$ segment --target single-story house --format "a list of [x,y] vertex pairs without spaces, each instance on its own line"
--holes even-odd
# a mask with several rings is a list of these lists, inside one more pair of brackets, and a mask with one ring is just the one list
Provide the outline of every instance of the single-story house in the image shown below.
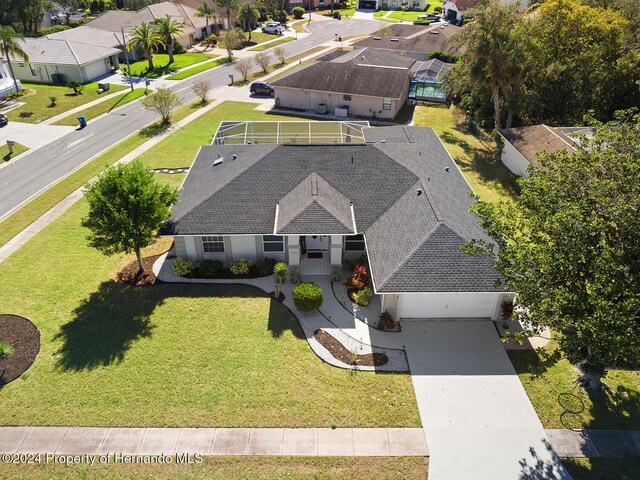
[[[0,58],[0,99],[16,91],[15,83],[13,78],[10,73],[8,65],[5,59]],[[21,90],[21,84],[18,79],[18,89]]]
[[179,199],[172,209],[172,217],[161,234],[174,237],[176,257],[194,260],[215,259],[228,263],[239,257],[255,260],[266,256],[298,266],[303,277],[310,274],[330,274],[332,266],[341,266],[346,259],[365,256],[368,261],[374,293],[381,297],[382,310],[387,311],[396,319],[449,318],[498,318],[502,302],[509,294],[500,284],[500,276],[487,256],[463,254],[460,247],[470,239],[489,240],[469,208],[473,201],[470,187],[432,128],[400,127],[364,128],[365,144],[218,144],[201,147],[182,186]]
[[426,61],[416,62],[412,68],[414,72],[414,78],[411,83],[409,98],[418,101],[446,102],[447,98],[447,93],[442,89],[443,78],[446,72],[452,65],[435,58]]
[[143,22],[150,23],[157,19],[168,16],[184,25],[183,33],[176,38],[176,42],[181,44],[186,48],[190,48],[195,42],[213,31],[216,25],[215,21],[211,18],[207,31],[205,19],[197,16],[195,9],[185,5],[165,1],[165,2],[149,5],[135,12],[120,10],[112,10],[106,11],[85,25],[90,27],[121,35],[122,30],[129,35],[137,25]]
[[395,117],[407,100],[411,75],[408,68],[367,65],[360,65],[349,62],[325,62],[315,63],[297,70],[271,83],[274,89],[274,96],[278,106],[303,110],[312,110],[322,113],[332,112],[339,116],[361,116],[391,119]]
[[470,9],[476,6],[479,2],[479,0],[444,0],[442,7],[442,11],[444,15],[445,20],[451,21],[456,20],[457,22],[461,22],[466,12]]
[[452,50],[449,46],[449,38],[461,29],[458,26],[447,24],[428,26],[401,24],[393,24],[353,44],[354,48],[369,47],[394,51],[401,55],[407,56],[420,61],[427,61],[431,53],[435,51],[445,51],[453,53],[463,53],[458,50]]
[[[215,11],[215,19],[211,18],[209,20],[210,33],[212,33],[214,28],[221,28],[228,29],[227,20],[226,9],[220,8],[214,0],[168,0],[168,1],[177,5],[182,5],[190,8],[196,10],[205,2]],[[237,22],[237,10],[231,10],[229,15],[231,26],[235,26]],[[246,3],[250,3],[259,6],[260,2],[249,0],[239,0],[238,3],[241,6]]]
[[512,173],[525,178],[529,176],[528,169],[531,165],[539,166],[538,155],[544,152],[550,153],[561,150],[575,151],[579,146],[579,142],[574,135],[583,135],[588,136],[592,133],[590,127],[552,127],[542,124],[532,126],[504,129],[498,132],[504,141],[501,157],[502,162]]
[[[45,38],[56,39],[61,39],[102,46],[106,46],[119,49],[121,53],[119,56],[120,64],[125,62],[124,46],[131,38],[131,34],[125,32],[124,37],[120,31],[114,32],[92,27],[87,25],[83,25],[78,27],[50,34]],[[129,60],[138,60],[137,52],[134,50],[127,52]]]
[[29,61],[25,62],[22,58],[12,56],[12,65],[14,73],[19,80],[42,83],[65,83],[71,81],[77,81],[83,83],[89,82],[111,72],[113,68],[119,68],[118,56],[121,50],[108,46],[103,46],[62,39],[42,37],[40,38],[26,38],[19,40],[22,48],[29,57]]

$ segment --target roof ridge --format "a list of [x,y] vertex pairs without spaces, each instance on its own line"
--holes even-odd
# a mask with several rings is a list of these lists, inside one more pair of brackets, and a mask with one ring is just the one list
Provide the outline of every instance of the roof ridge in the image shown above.
[[431,239],[435,232],[439,230],[441,226],[448,227],[443,221],[439,221],[428,233],[426,237],[415,247],[411,250],[403,260],[390,272],[387,275],[383,280],[383,281],[378,284],[376,289],[380,291],[391,279],[411,258],[425,243]]
[[80,61],[75,52],[69,40],[67,39],[65,39],[65,41],[78,65],[81,65]]
[[576,150],[575,146],[570,143],[555,132],[554,133],[553,129],[545,124],[540,124],[545,128],[553,135],[568,146],[573,150],[576,151]]

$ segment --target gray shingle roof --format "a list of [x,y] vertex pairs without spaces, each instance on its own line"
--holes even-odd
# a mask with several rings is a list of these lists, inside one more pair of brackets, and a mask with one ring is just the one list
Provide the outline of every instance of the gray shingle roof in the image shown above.
[[372,48],[360,48],[346,52],[342,52],[342,55],[335,57],[329,61],[336,63],[344,63],[349,62],[356,65],[363,65],[402,68],[410,68],[416,61],[415,59],[397,54],[388,50]]
[[410,79],[410,73],[408,69],[378,67],[372,66],[361,66],[350,63],[317,62],[293,72],[271,83],[275,87],[301,88],[307,90],[330,92],[388,98],[399,98]]
[[[388,293],[444,291],[504,291],[494,283],[499,277],[487,258],[462,254],[460,247],[467,240],[476,239],[489,240],[478,224],[478,218],[468,210],[474,199],[467,193],[472,190],[432,129],[415,127],[385,127],[365,129],[366,145],[218,145],[202,147],[184,183],[180,199],[172,211],[172,220],[163,233],[181,235],[272,234],[277,220],[280,234],[353,234],[347,215],[347,206],[352,204],[357,233],[364,233],[376,292]],[[318,198],[313,198],[312,180],[318,178]],[[225,162],[215,167],[211,164],[220,155]],[[276,202],[280,202],[281,211],[276,220]],[[236,160],[229,160],[232,154],[237,154]]]
[[102,46],[62,39],[57,39],[43,37],[39,38],[26,38],[19,40],[22,44],[22,48],[28,56],[31,64],[50,64],[82,66],[110,56],[119,54],[119,50],[108,46]]
[[[411,29],[408,27],[419,27],[410,25],[391,25],[391,35],[383,36],[377,32],[368,37],[354,43],[354,48],[363,47],[371,47],[381,49],[409,52],[423,53],[429,53],[435,51],[450,51],[448,43],[451,36],[460,30],[460,27],[451,25],[443,26],[438,25],[427,28],[419,28]],[[394,33],[394,27],[398,27],[398,34]],[[403,27],[402,31],[399,27]]]
[[[92,27],[85,25],[83,25],[78,27],[53,33],[46,36],[47,38],[54,39],[61,39],[74,41],[92,45],[98,45],[116,48],[122,46],[122,36],[120,32],[117,33],[117,37],[113,32]],[[129,34],[125,34],[125,42],[131,38]]]
[[278,217],[276,223],[276,233],[281,234],[353,234],[354,230],[351,215],[351,205],[349,199],[333,187],[325,180],[316,173],[312,173],[284,196],[279,202]]

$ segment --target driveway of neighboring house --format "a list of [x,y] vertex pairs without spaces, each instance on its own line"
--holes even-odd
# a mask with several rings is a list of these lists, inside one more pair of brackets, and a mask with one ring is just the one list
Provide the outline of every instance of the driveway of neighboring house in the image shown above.
[[455,320],[403,322],[402,330],[412,378],[427,442],[430,451],[429,480],[474,480],[567,479],[571,478],[550,448],[546,434],[508,357],[492,322],[488,319],[470,320]]
[[39,124],[32,124],[20,122],[10,122],[5,126],[0,128],[0,144],[5,144],[7,140],[12,140],[17,142],[32,149],[50,142],[63,135],[76,130],[76,127],[64,126],[54,126]]

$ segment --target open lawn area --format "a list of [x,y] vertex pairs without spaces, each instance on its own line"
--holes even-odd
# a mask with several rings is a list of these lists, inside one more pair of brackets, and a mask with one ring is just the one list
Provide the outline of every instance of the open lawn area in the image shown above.
[[29,149],[25,146],[18,143],[14,143],[13,148],[13,153],[11,154],[6,143],[0,145],[0,160],[7,162]]
[[250,49],[252,51],[263,51],[289,42],[295,40],[293,37],[281,37],[269,43],[262,43],[257,46]]
[[[138,61],[131,63],[131,71],[134,76],[142,76],[150,78],[156,78],[176,71],[185,67],[205,61],[215,57],[202,53],[190,53],[174,54],[174,62],[169,65],[169,58],[167,54],[157,53],[153,55],[154,70],[148,71],[148,61],[144,58]],[[120,66],[126,70],[126,63]]]
[[181,80],[195,75],[204,71],[209,70],[216,67],[229,62],[228,57],[224,57],[211,62],[204,63],[171,75],[166,78],[168,80]]
[[[565,359],[558,359],[553,340],[542,352],[528,351],[509,351],[509,356],[542,423],[545,428],[608,429],[635,430],[640,429],[640,371],[611,370],[604,380],[606,387],[605,392],[601,394],[588,392],[576,383],[579,371]],[[570,413],[566,410],[578,412],[584,408],[581,413]]]
[[571,459],[563,459],[562,462],[572,476],[574,480],[634,480],[638,478],[638,473],[640,470],[640,459],[636,458],[573,458]]
[[444,105],[416,106],[413,119],[416,126],[432,127],[436,132],[474,190],[483,200],[492,201],[515,199],[517,195],[516,176],[508,170],[496,155],[496,146],[493,139],[473,135],[469,129],[462,111],[454,107],[448,108]]
[[145,95],[145,89],[139,88],[132,91],[128,90],[127,92],[90,107],[78,113],[69,116],[55,122],[54,125],[69,125],[74,126],[78,124],[77,115],[84,115],[87,120],[90,120],[139,98]]
[[87,478],[117,480],[134,478],[159,479],[256,480],[280,480],[284,478],[294,480],[425,480],[428,466],[428,459],[424,457],[319,457],[245,457],[205,457],[202,464],[180,465],[130,465],[120,464],[103,465],[97,464],[93,466],[77,465],[72,466],[39,464],[35,465],[3,465],[3,470],[8,477],[15,480],[27,478],[31,480],[39,479],[62,478],[73,480]]
[[[251,31],[251,38],[249,41],[249,32],[244,32],[245,40],[239,49],[243,49],[253,47],[262,43],[269,41],[279,39],[278,35],[265,33],[259,30]],[[224,32],[220,38],[218,47],[225,48],[224,39]]]
[[[104,94],[97,94],[97,83],[95,82],[84,85],[84,89],[82,95],[74,95],[72,90],[65,86],[35,84],[23,82],[23,86],[25,94],[19,97],[18,101],[26,103],[6,113],[10,121],[33,123],[38,123],[42,121],[84,104],[101,98]],[[122,90],[127,87],[119,85],[112,85],[109,91],[111,94],[115,91]],[[56,101],[54,107],[49,97],[56,96]]]
[[376,426],[413,427],[421,425],[411,382],[407,374],[353,373],[324,364],[310,349],[298,321],[287,309],[258,290],[239,285],[162,284],[145,288],[132,288],[114,280],[116,273],[134,258],[121,256],[106,257],[86,245],[87,231],[79,225],[88,208],[83,199],[0,265],[0,282],[3,286],[0,311],[30,318],[41,331],[41,348],[34,364],[22,377],[0,389],[0,425],[25,425],[285,427],[372,427]]

